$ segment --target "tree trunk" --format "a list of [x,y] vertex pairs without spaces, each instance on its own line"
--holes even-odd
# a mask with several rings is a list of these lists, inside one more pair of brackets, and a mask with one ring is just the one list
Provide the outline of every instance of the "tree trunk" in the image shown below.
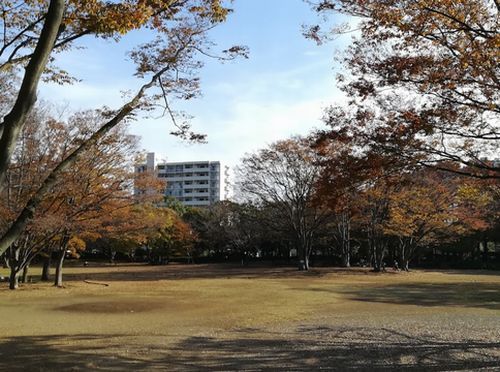
[[413,238],[400,238],[400,269],[407,272],[409,271],[409,264],[410,260],[414,257],[416,250],[416,244]]
[[375,271],[377,271],[376,254],[376,244],[375,239],[373,236],[373,232],[370,230],[368,234],[369,253],[370,255],[370,264],[374,270]]
[[307,248],[303,247],[301,247],[298,255],[299,259],[298,269],[302,271],[303,270],[309,270],[309,258],[307,250]]
[[384,270],[386,270],[385,269],[383,261],[384,257],[385,245],[383,241],[379,238],[375,239],[374,243],[373,262],[373,270],[376,272],[380,272]]
[[351,250],[350,249],[350,242],[346,240],[342,239],[341,246],[341,266],[344,267],[350,267]]
[[404,261],[402,268],[402,270],[406,271],[407,273],[409,270],[409,259],[406,258]]
[[27,283],[27,278],[29,270],[29,264],[26,264],[26,265],[23,269],[21,280],[21,283]]
[[50,279],[49,277],[50,273],[51,255],[51,253],[48,253],[47,257],[44,258],[43,266],[42,271],[41,280],[44,281],[49,281]]
[[408,265],[406,256],[407,256],[404,242],[400,240],[400,244],[399,261],[399,266],[400,270],[408,271],[407,270]]
[[18,274],[19,274],[15,267],[11,266],[10,270],[9,285],[9,289],[14,290],[18,288],[19,287]]
[[400,270],[408,272],[409,270],[409,254],[406,252],[404,247],[402,247],[402,250],[400,258]]
[[342,252],[342,267],[350,267],[351,250],[350,243],[350,225],[349,216],[344,212],[341,217],[341,222],[339,227]]
[[[4,116],[2,125],[0,131],[0,191],[3,191],[6,185],[6,175],[7,171],[15,145],[28,115],[36,101],[36,97],[39,81],[48,61],[58,35],[60,26],[63,19],[65,4],[65,0],[51,0],[45,17],[45,21],[39,38],[32,55],[25,69],[24,74],[18,94],[11,110]],[[0,255],[20,234],[11,241],[7,243],[4,250],[0,245]]]
[[20,269],[19,265],[20,263],[20,256],[21,250],[18,245],[12,245],[9,249],[8,261],[8,266],[10,270],[9,283],[9,289],[13,290],[19,288],[19,279],[18,277]]
[[342,267],[350,268],[350,252],[345,252],[342,257]]
[[63,279],[62,272],[63,264],[66,252],[66,249],[64,245],[64,249],[60,249],[59,255],[57,259],[57,263],[56,268],[54,285],[58,287],[62,287],[63,285]]
[[382,271],[381,264],[376,258],[374,258],[372,266],[373,266],[373,271],[376,272],[380,272]]

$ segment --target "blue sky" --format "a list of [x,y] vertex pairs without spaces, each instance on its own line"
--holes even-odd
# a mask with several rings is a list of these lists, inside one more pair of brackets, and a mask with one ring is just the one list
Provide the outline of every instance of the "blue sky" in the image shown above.
[[[234,12],[226,22],[212,31],[211,38],[221,49],[237,44],[247,45],[250,50],[250,59],[222,64],[208,60],[201,73],[203,97],[186,103],[172,103],[195,117],[192,122],[194,130],[208,134],[208,144],[188,145],[169,135],[172,127],[167,118],[149,119],[141,118],[130,127],[131,132],[140,136],[143,150],[156,152],[159,158],[174,161],[205,160],[218,160],[230,166],[236,165],[245,153],[255,151],[275,141],[296,134],[305,134],[316,127],[321,127],[322,109],[331,103],[343,101],[343,95],[335,87],[336,67],[334,57],[349,41],[348,36],[320,47],[301,35],[301,25],[317,22],[316,16],[302,0],[234,0]],[[41,96],[60,105],[66,105],[73,109],[95,108],[104,104],[113,107],[118,107],[122,101],[120,92],[137,87],[140,82],[132,77],[133,67],[126,57],[126,53],[142,34],[128,35],[121,43],[91,39],[85,41],[86,48],[58,56],[58,63],[82,81],[72,86],[42,85]]]

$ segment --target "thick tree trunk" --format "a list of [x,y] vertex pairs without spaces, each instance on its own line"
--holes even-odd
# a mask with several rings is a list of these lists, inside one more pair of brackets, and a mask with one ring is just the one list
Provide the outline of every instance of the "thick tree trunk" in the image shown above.
[[66,252],[65,245],[64,248],[59,251],[59,255],[58,255],[56,268],[54,285],[58,287],[62,287],[63,285],[63,274],[62,270],[63,268],[63,264]]
[[9,289],[14,290],[18,288],[19,286],[18,276],[19,272],[17,271],[15,267],[11,266],[10,270],[9,285]]
[[12,290],[19,288],[19,278],[20,266],[19,268],[20,260],[20,255],[21,251],[18,245],[14,245],[9,247],[9,251],[7,263],[10,270],[9,283],[9,288]]
[[44,281],[49,281],[50,279],[50,272],[51,258],[51,254],[49,253],[44,259],[42,270],[41,280]]

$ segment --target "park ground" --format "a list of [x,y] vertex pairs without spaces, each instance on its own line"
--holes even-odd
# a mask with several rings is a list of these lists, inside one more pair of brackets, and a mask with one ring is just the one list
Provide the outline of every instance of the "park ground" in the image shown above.
[[1,283],[0,294],[0,371],[162,370],[167,371],[200,370],[233,371],[287,370],[355,370],[500,371],[500,272],[472,271],[426,271],[373,273],[365,269],[343,269],[321,268],[302,273],[292,268],[244,267],[225,265],[169,265],[165,266],[117,265],[66,268],[65,288],[54,288],[48,283],[32,283],[10,292],[6,283]]

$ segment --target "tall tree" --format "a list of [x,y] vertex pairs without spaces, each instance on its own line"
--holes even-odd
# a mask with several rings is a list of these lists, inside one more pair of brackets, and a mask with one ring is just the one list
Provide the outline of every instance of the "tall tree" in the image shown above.
[[309,270],[309,258],[312,251],[316,232],[324,225],[331,214],[329,210],[318,203],[314,203],[316,190],[316,183],[319,179],[320,169],[316,153],[311,149],[307,140],[303,138],[293,138],[291,139],[277,142],[267,148],[245,158],[238,170],[238,187],[248,198],[265,207],[273,210],[275,218],[271,221],[265,221],[281,229],[287,229],[293,238],[296,249],[302,262],[300,268]]
[[[311,145],[318,155],[321,167],[320,177],[317,183],[318,191],[317,195],[318,203],[325,203],[335,213],[334,228],[334,238],[341,254],[342,266],[350,266],[351,246],[351,228],[354,219],[361,223],[369,236],[369,244],[372,257],[371,261],[375,268],[379,269],[383,258],[382,235],[381,226],[386,217],[386,200],[391,174],[399,174],[409,166],[396,158],[385,154],[373,147],[367,145],[366,136],[354,127],[353,122],[363,119],[360,117],[353,118],[346,110],[338,108],[330,108],[325,117],[326,123],[330,126],[331,130],[317,131],[311,137]],[[370,116],[364,116],[363,120],[370,120]]]

